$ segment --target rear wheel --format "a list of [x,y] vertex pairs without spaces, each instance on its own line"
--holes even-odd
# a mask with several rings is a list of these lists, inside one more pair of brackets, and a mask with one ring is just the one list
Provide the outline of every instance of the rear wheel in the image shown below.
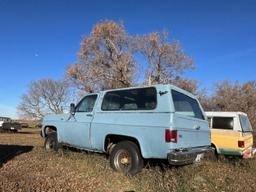
[[56,132],[52,132],[54,133],[49,133],[46,138],[45,141],[44,146],[45,150],[50,151],[58,151],[58,147],[57,134]]
[[115,146],[111,152],[110,157],[110,164],[113,169],[119,172],[121,172],[127,175],[134,175],[140,171],[143,167],[143,160],[141,156],[140,151],[138,147],[135,143],[128,141],[123,141],[119,143],[115,145]]

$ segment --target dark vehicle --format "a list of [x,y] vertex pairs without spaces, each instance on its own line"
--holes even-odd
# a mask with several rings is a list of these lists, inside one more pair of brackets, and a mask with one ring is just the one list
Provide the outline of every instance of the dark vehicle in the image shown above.
[[20,123],[22,128],[29,128],[29,124],[25,122],[18,122]]
[[12,120],[11,118],[5,117],[0,117],[0,132],[16,132],[22,128],[21,124]]

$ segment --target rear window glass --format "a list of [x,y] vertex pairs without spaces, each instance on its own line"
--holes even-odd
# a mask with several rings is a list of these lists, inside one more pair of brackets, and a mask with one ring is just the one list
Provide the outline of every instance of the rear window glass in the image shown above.
[[204,116],[201,110],[198,101],[186,95],[181,93],[174,90],[172,90],[172,96],[175,109],[175,112],[183,115],[200,119],[203,119],[204,121]]
[[240,122],[243,132],[252,132],[252,128],[249,120],[247,116],[243,115],[239,115],[239,118]]
[[152,110],[156,108],[157,100],[157,98],[156,89],[152,87],[151,88],[147,88],[133,89],[125,90],[111,91],[106,93],[103,100],[101,109],[104,111],[116,111],[121,110],[125,111],[132,110]]
[[215,129],[222,129],[233,130],[234,122],[233,117],[213,117],[212,128]]

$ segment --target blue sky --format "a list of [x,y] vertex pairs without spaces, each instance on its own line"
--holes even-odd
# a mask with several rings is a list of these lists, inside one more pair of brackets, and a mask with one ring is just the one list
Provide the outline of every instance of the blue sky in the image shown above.
[[16,107],[20,101],[20,97],[26,92],[27,86],[31,80],[46,78],[58,79],[63,77],[67,65],[76,61],[76,54],[79,49],[82,36],[89,33],[96,22],[106,19],[110,19],[123,22],[127,31],[131,34],[143,34],[155,31],[168,30],[170,35],[170,39],[176,39],[180,41],[185,52],[194,59],[196,69],[185,73],[185,76],[199,81],[201,86],[211,90],[213,83],[222,80],[239,81],[244,82],[250,80],[255,80],[256,44],[256,1],[252,0],[173,0],[136,0],[111,0],[105,1],[93,0],[5,0],[0,0],[0,65],[1,69],[0,82],[0,115],[16,117]]

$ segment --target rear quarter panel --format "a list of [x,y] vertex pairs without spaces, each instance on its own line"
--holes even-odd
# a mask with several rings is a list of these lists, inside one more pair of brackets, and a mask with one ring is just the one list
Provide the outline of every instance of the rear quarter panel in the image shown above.
[[110,134],[129,136],[137,139],[140,145],[141,153],[144,158],[165,158],[168,151],[169,146],[165,142],[165,130],[169,125],[170,117],[169,113],[155,113],[141,112],[137,113],[131,112],[100,112],[95,115],[94,123],[92,125],[91,134],[91,138],[92,146],[97,150],[104,151],[104,145],[105,137]]
[[[219,154],[234,155],[241,155],[248,149],[253,146],[253,138],[252,133],[244,133],[232,130],[212,129],[211,132],[211,138],[212,142],[216,147],[217,151]],[[239,148],[238,145],[238,141],[244,141],[245,143],[245,147],[243,148]]]

